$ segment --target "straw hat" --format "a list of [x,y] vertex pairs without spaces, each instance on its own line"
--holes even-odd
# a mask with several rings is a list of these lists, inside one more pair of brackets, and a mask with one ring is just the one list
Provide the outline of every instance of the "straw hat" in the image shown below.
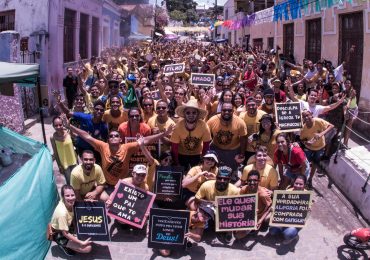
[[203,119],[206,117],[207,113],[207,111],[203,109],[199,108],[198,103],[199,102],[195,99],[191,99],[184,105],[180,106],[175,109],[175,113],[179,116],[184,118],[184,110],[187,108],[193,108],[198,110],[199,115],[199,119]]

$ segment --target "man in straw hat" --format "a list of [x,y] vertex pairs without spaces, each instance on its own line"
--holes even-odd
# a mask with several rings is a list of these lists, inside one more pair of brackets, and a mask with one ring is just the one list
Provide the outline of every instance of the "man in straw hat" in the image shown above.
[[176,126],[170,140],[172,144],[173,159],[175,164],[183,166],[187,169],[199,164],[202,155],[208,150],[211,139],[210,131],[207,125],[203,120],[207,114],[206,110],[199,108],[197,100],[189,100],[186,104],[176,108],[175,113],[182,118]]

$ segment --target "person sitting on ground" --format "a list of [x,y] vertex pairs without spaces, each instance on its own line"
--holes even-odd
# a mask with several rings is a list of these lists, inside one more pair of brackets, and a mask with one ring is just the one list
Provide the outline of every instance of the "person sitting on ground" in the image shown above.
[[66,179],[66,183],[70,185],[70,176],[73,169],[77,164],[77,156],[75,152],[72,140],[70,135],[65,127],[64,128],[63,119],[59,116],[55,116],[52,121],[52,124],[55,130],[54,134],[50,137],[50,141],[54,152],[53,156],[55,159],[59,168],[60,173],[63,174]]
[[[203,206],[209,206],[214,207],[215,205],[216,196],[228,196],[239,195],[239,190],[237,187],[230,183],[232,170],[230,167],[224,166],[220,166],[215,180],[210,180],[203,183],[200,187],[195,196],[195,204],[197,208]],[[221,242],[221,243],[226,244],[230,243],[232,238],[232,233],[228,232],[221,232],[217,235],[220,235],[213,240],[211,244],[216,245]]]
[[187,207],[191,210],[195,210],[196,208],[194,203],[195,195],[199,189],[202,184],[207,181],[216,179],[216,174],[218,170],[217,165],[219,161],[217,155],[213,150],[209,150],[203,157],[201,163],[197,166],[191,168],[185,177],[182,182],[183,192],[183,198]]
[[[298,233],[301,229],[302,228],[290,227],[270,227],[269,232],[272,235],[277,235],[282,234],[284,238],[283,244],[286,245],[290,244],[294,241],[295,241],[299,240]],[[286,190],[291,191],[307,191],[303,188],[307,185],[306,184],[307,179],[305,175],[296,175],[295,179],[294,179],[292,188],[289,188]]]
[[248,165],[244,167],[243,172],[241,178],[236,184],[237,187],[244,186],[248,176],[248,174],[251,170],[255,170],[259,171],[261,179],[260,184],[260,186],[264,187],[272,191],[278,188],[279,183],[278,182],[278,174],[276,170],[271,165],[267,164],[267,159],[268,157],[267,152],[267,148],[264,146],[259,146],[256,151],[256,159],[255,163]]
[[108,194],[104,191],[105,185],[105,180],[103,172],[99,165],[95,164],[95,160],[94,153],[89,150],[85,150],[82,154],[82,165],[77,166],[72,170],[71,177],[71,185],[75,191],[77,200],[99,200],[106,201],[108,198]]
[[90,238],[83,241],[78,239],[74,234],[73,229],[72,222],[74,218],[74,206],[76,199],[75,191],[72,186],[67,184],[62,186],[61,191],[61,199],[54,211],[51,222],[51,226],[53,231],[53,239],[57,244],[60,249],[68,256],[73,256],[76,252],[83,253],[87,253],[91,252],[92,248]]
[[[202,238],[203,234],[204,231],[207,224],[208,220],[214,220],[214,211],[211,207],[201,206],[195,211],[190,211],[189,232],[185,234],[185,237],[189,240],[191,240],[187,242],[187,247],[192,246],[192,241],[196,242],[200,242]],[[159,252],[162,256],[167,257],[171,255],[171,253],[172,253],[170,249],[160,249]]]
[[[252,194],[257,193],[258,199],[257,198],[258,203],[257,210],[257,222],[256,227],[258,231],[263,223],[268,223],[268,216],[271,210],[272,200],[270,195],[270,191],[263,187],[259,185],[260,181],[260,173],[256,170],[251,170],[248,174],[246,183],[248,184],[241,187],[240,193],[241,195],[246,194]],[[251,231],[238,231],[233,233],[236,239],[241,239],[247,236]]]

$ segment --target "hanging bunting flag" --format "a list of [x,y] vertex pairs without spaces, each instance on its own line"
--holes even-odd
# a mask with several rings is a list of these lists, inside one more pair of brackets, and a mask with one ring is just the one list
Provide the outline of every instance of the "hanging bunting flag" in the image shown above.
[[288,4],[287,2],[286,2],[285,1],[282,5],[283,12],[284,16],[284,18],[286,21],[289,20]]
[[281,4],[277,5],[275,5],[274,8],[274,20],[275,22],[283,20],[282,19],[282,17]]

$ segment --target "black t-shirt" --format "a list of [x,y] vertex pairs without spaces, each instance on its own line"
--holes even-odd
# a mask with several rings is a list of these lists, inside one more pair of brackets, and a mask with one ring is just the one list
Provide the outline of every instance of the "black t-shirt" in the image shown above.
[[63,85],[66,89],[67,92],[72,93],[76,93],[77,91],[78,82],[78,78],[75,76],[66,76],[63,80]]

